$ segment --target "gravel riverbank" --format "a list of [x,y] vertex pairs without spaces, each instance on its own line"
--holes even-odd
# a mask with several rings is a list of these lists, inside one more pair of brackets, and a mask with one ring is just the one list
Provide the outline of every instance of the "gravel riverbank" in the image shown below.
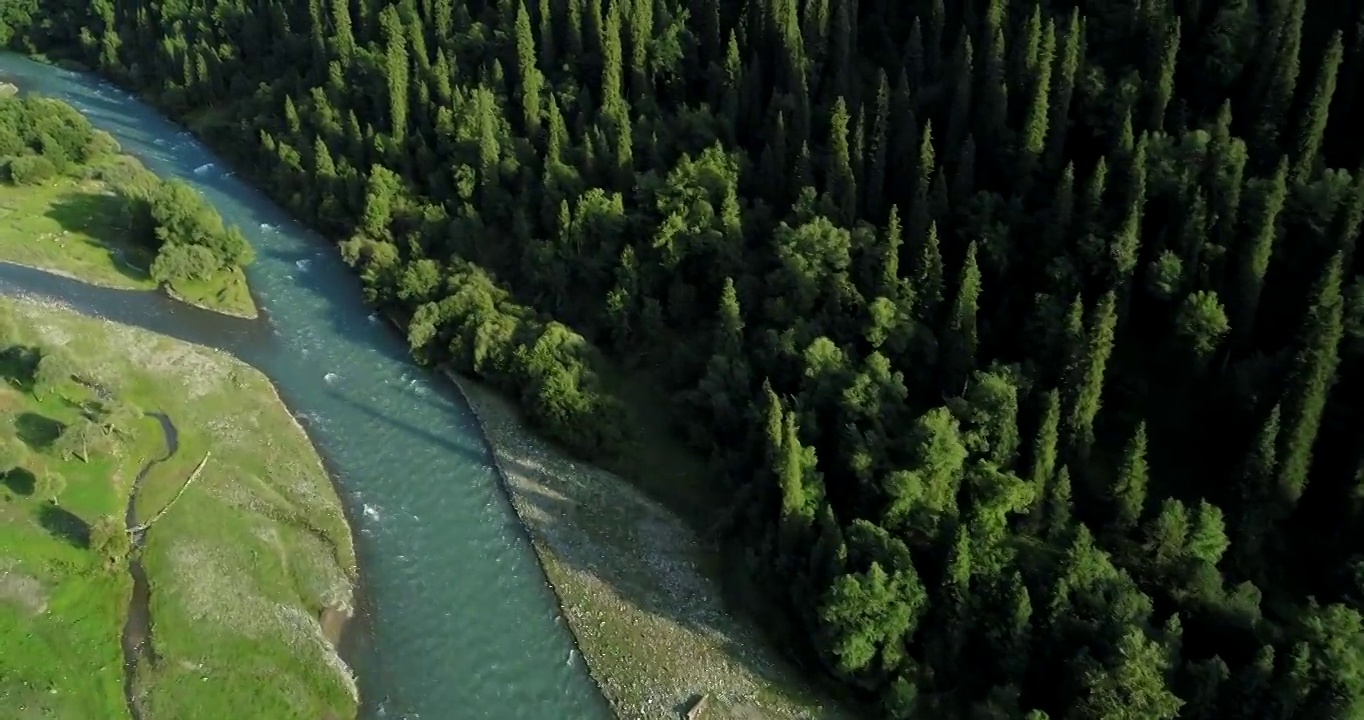
[[701,694],[711,695],[706,720],[764,718],[845,718],[806,695],[801,681],[754,631],[724,607],[720,590],[700,569],[704,553],[712,552],[681,519],[613,474],[574,459],[560,448],[527,430],[514,405],[485,387],[449,372],[481,420],[517,510],[530,535],[592,673],[619,717],[628,720],[678,717]]

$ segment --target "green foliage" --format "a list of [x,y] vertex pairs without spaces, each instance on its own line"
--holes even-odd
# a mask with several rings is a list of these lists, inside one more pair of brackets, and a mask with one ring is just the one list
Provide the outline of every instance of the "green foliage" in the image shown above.
[[33,371],[32,381],[35,394],[42,396],[52,393],[72,378],[74,367],[71,357],[64,349],[56,348],[43,351]]
[[[175,180],[148,183],[138,182],[120,187],[130,203],[130,224],[142,232],[144,242],[158,251],[157,261],[162,261],[161,278],[207,278],[223,268],[245,267],[254,260],[254,251],[238,228],[226,226],[214,208],[198,193],[185,183]],[[154,266],[152,271],[155,278],[158,273]],[[209,254],[206,261],[203,250]]]
[[[87,162],[110,150],[108,136],[97,132],[83,115],[67,104],[54,99],[31,95],[0,97],[0,156],[14,156],[15,162],[26,156],[36,155],[43,160],[23,160],[21,175],[11,169],[11,176],[18,184],[32,184]],[[19,180],[22,173],[32,173],[33,180]]]
[[40,185],[52,179],[58,172],[57,168],[48,157],[40,155],[24,155],[10,160],[8,164],[9,179],[16,185]]
[[207,280],[221,269],[218,258],[207,248],[201,245],[185,244],[172,242],[162,245],[149,269],[153,279],[160,283],[169,283],[186,280]]
[[103,566],[109,570],[119,569],[131,550],[131,540],[121,520],[112,516],[104,516],[92,523],[90,530],[90,548],[102,561]]
[[88,463],[94,455],[107,451],[111,445],[111,439],[98,423],[86,417],[82,417],[74,422],[64,426],[53,445],[53,449],[66,459],[78,459],[83,463]]
[[830,636],[836,638],[831,650],[838,668],[842,673],[853,674],[865,669],[879,658],[881,666],[894,669],[902,653],[901,646],[912,633],[920,612],[926,603],[926,595],[912,569],[889,574],[875,561],[866,572],[843,576],[834,582],[821,606],[820,618]]
[[35,476],[33,494],[38,497],[46,499],[55,505],[66,486],[66,478],[56,471],[45,470]]
[[1230,330],[1230,324],[1223,306],[1214,292],[1208,291],[1198,291],[1187,296],[1181,305],[1176,316],[1177,332],[1188,344],[1196,357],[1203,359],[1211,355]]

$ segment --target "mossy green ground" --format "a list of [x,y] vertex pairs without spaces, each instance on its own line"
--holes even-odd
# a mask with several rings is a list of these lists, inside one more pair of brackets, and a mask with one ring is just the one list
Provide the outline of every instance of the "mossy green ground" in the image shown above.
[[[308,440],[260,373],[219,352],[32,301],[0,298],[0,311],[18,335],[2,344],[63,349],[75,362],[76,377],[105,388],[144,413],[165,412],[179,429],[179,453],[150,471],[137,498],[137,516],[144,521],[166,505],[207,452],[212,454],[199,478],[149,531],[141,558],[150,583],[153,662],[142,662],[134,688],[145,719],[351,717],[355,707],[353,681],[323,634],[317,617],[325,607],[348,607],[355,564],[350,534],[333,488]],[[164,456],[166,448],[158,423],[145,415],[129,423],[119,447],[85,462],[61,457],[51,445],[62,424],[78,420],[82,404],[97,399],[92,390],[74,380],[38,399],[12,363],[0,367],[21,378],[0,383],[0,419],[14,428],[25,449],[22,469],[9,473],[0,489],[0,694],[10,718],[127,718],[121,637],[132,587],[126,568],[105,571],[84,538],[90,524],[104,515],[122,518],[135,475],[147,460]],[[32,473],[46,469],[62,472],[68,485],[55,504],[32,495]]]
[[[0,183],[0,260],[70,275],[94,284],[120,288],[149,290],[157,288],[148,271],[155,253],[129,238],[123,211],[125,201],[100,180],[60,178],[40,186],[16,186]],[[258,313],[241,270],[234,268],[206,281],[183,281],[172,284],[173,295],[192,304],[239,317],[256,317]]]
[[[0,411],[5,422],[31,450],[19,469],[8,474],[0,488],[0,696],[18,718],[82,717],[119,718],[127,715],[123,691],[123,659],[119,640],[132,583],[126,572],[104,573],[95,555],[83,546],[82,533],[93,519],[122,513],[121,502],[136,471],[131,455],[157,439],[152,428],[139,427],[127,458],[100,458],[88,464],[62,460],[44,451],[55,423],[74,420],[77,412],[63,397],[53,395],[40,401],[7,383],[0,387]],[[59,471],[69,482],[56,505],[33,495],[33,477],[45,471]],[[0,368],[8,378],[14,365],[5,362]]]

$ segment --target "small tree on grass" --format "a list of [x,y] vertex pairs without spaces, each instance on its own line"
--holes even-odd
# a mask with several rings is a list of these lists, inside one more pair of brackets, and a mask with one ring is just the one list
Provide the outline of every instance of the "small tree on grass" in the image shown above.
[[89,462],[92,454],[107,448],[110,438],[98,424],[88,418],[83,417],[72,424],[65,426],[54,444],[54,449],[65,458],[77,458],[84,462]]
[[13,159],[8,166],[10,181],[16,185],[40,185],[58,174],[58,169],[51,159],[37,155],[25,155]]
[[57,504],[57,499],[66,488],[66,480],[64,476],[54,471],[44,470],[34,478],[34,496],[49,500],[53,505]]
[[35,395],[42,396],[51,392],[70,379],[74,371],[74,367],[65,352],[58,350],[50,350],[44,352],[35,369],[33,377],[33,386]]
[[91,549],[102,561],[106,569],[111,569],[119,566],[127,556],[131,549],[131,542],[127,531],[123,523],[113,516],[105,516],[96,521],[91,527],[89,544]]
[[102,404],[98,417],[95,421],[105,435],[111,438],[118,438],[125,437],[130,434],[128,428],[142,413],[134,406],[120,400],[113,399]]

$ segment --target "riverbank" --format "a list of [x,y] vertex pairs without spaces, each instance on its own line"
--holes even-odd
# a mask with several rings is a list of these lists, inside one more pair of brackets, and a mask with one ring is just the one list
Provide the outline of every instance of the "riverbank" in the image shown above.
[[718,582],[703,569],[714,563],[716,549],[705,544],[682,519],[620,477],[577,460],[551,442],[529,431],[514,404],[477,382],[447,371],[479,418],[517,512],[524,523],[592,673],[619,717],[626,720],[677,717],[701,695],[710,695],[706,720],[769,718],[847,718],[830,703],[816,699],[800,676],[748,625],[727,609]]
[[[141,718],[245,717],[354,718],[357,703],[355,682],[332,646],[340,623],[351,607],[356,555],[339,499],[307,438],[263,375],[224,353],[78,314],[49,302],[0,297],[0,315],[16,343],[61,354],[77,379],[27,400],[25,385],[6,384],[0,397],[16,422],[21,471],[8,473],[0,497],[0,697],[36,717],[126,717],[119,640],[131,588],[125,572],[100,571],[89,529],[102,518],[121,514],[138,467],[167,453],[158,423],[145,413],[163,412],[176,427],[178,451],[150,467],[133,502],[138,519],[153,518],[181,495],[147,532],[141,559],[150,587],[151,662],[140,663],[131,688]],[[90,437],[109,446],[85,461],[62,449],[64,435],[99,398],[89,387],[101,388],[119,400],[114,429]],[[55,505],[34,496],[35,478],[52,470],[68,480]],[[212,453],[193,485],[180,494],[189,476]]]

